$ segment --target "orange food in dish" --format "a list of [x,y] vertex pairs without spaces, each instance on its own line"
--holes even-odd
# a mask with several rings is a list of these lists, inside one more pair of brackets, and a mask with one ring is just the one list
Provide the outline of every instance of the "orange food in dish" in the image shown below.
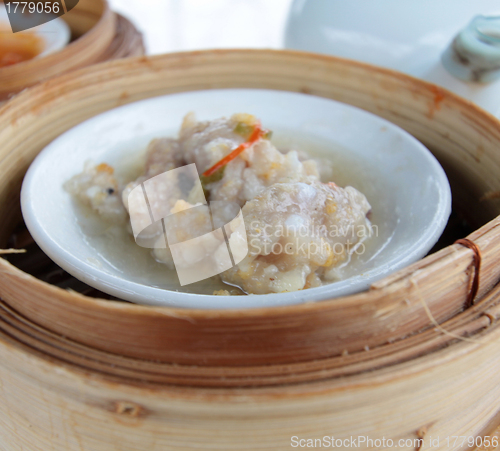
[[3,67],[12,65],[32,59],[41,53],[44,47],[44,43],[42,38],[33,33],[14,33],[7,27],[0,25],[0,67]]

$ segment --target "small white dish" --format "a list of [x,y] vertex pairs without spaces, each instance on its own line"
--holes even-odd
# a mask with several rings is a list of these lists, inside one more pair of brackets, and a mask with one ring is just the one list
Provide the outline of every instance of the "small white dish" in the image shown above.
[[[40,58],[63,49],[69,42],[71,37],[71,30],[64,20],[57,18],[51,21],[29,29],[22,33],[34,33],[44,40],[44,50],[34,58]],[[4,4],[0,4],[0,25],[10,31],[11,29],[6,8]]]
[[[57,264],[82,281],[109,294],[137,303],[192,308],[244,308],[280,306],[327,299],[368,289],[371,283],[422,258],[438,240],[447,222],[451,209],[451,192],[445,172],[432,154],[418,141],[402,129],[377,116],[354,107],[327,99],[303,94],[268,90],[228,89],[180,93],[145,100],[117,108],[90,119],[64,133],[45,148],[32,163],[23,182],[21,202],[25,222],[35,241]],[[340,184],[350,184],[365,193],[373,208],[373,221],[379,228],[379,235],[371,249],[359,259],[357,273],[345,280],[320,287],[296,292],[262,295],[236,296],[218,296],[183,292],[179,284],[171,283],[163,287],[153,286],[137,275],[141,270],[139,260],[128,266],[121,265],[123,258],[114,258],[105,247],[98,248],[82,229],[82,221],[76,216],[73,201],[62,186],[69,178],[82,171],[86,161],[105,162],[118,167],[147,145],[152,137],[175,136],[184,115],[193,110],[201,121],[242,112],[252,113],[261,119],[264,126],[274,131],[277,140],[284,142],[291,137],[299,137],[298,142],[321,143],[337,164]],[[115,248],[126,257],[130,250]]]

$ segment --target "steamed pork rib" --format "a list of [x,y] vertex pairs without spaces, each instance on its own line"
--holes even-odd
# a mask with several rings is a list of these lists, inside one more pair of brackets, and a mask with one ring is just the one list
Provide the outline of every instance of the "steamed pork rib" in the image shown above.
[[[261,139],[225,165],[215,175],[219,175],[206,183],[210,194],[210,200],[236,202],[242,206],[266,188],[276,183],[283,182],[311,182],[319,179],[316,162],[312,160],[300,161],[296,151],[291,151],[284,155],[267,139]],[[221,119],[210,122],[196,122],[192,113],[185,118],[180,134],[180,141],[186,163],[195,163],[202,174],[244,142],[258,122],[254,116],[243,114],[235,114],[229,119]]]
[[[342,268],[348,265],[352,254],[363,241],[371,236],[371,226],[367,216],[371,208],[365,196],[352,187],[341,188],[332,182],[322,184],[317,162],[307,157],[304,151],[282,153],[269,141],[270,133],[263,129],[256,117],[246,114],[236,114],[229,118],[198,122],[191,112],[185,117],[177,139],[163,138],[153,140],[146,150],[142,176],[121,187],[108,165],[90,166],[66,183],[66,188],[80,201],[88,205],[105,220],[118,222],[129,211],[129,196],[138,186],[147,187],[149,206],[133,210],[134,221],[150,222],[150,208],[160,208],[168,217],[164,226],[159,220],[146,229],[146,239],[154,243],[152,254],[155,259],[173,269],[174,263],[172,252],[181,252],[175,262],[176,266],[217,268],[219,264],[222,281],[239,287],[247,293],[261,294],[293,291],[319,286],[342,278]],[[161,175],[174,170],[194,163],[203,183],[197,185],[184,174],[169,182]],[[220,263],[226,248],[225,238],[237,264],[228,269]],[[209,231],[223,226],[225,235],[215,239]],[[186,242],[181,251],[173,251],[172,243]],[[165,244],[164,231],[166,223],[169,246]],[[206,200],[211,207],[211,213],[204,205]]]
[[114,174],[114,169],[108,165],[104,163],[95,166],[87,162],[83,172],[74,177],[65,183],[64,187],[76,200],[89,207],[101,217],[108,222],[122,222],[126,218],[127,213],[121,200],[121,194],[118,182]]
[[243,214],[249,245],[249,252],[246,258],[237,266],[225,272],[222,277],[225,282],[239,286],[247,292],[259,294],[293,291],[322,285],[322,280],[335,280],[337,276],[335,269],[348,260],[350,253],[359,241],[359,231],[367,226],[366,215],[371,208],[364,196],[352,187],[343,189],[333,184],[323,184],[316,181],[310,184],[302,183],[276,183],[263,191],[243,206]]

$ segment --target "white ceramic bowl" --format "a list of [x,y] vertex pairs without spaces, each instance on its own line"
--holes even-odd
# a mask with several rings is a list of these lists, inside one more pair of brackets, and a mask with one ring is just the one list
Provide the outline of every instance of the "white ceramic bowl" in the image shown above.
[[[285,305],[321,300],[366,290],[373,282],[424,257],[439,238],[447,222],[451,209],[451,193],[446,175],[434,156],[418,141],[400,128],[379,117],[351,106],[326,99],[303,94],[268,90],[230,89],[182,93],[144,100],[108,111],[82,123],[57,138],[39,154],[29,169],[23,184],[21,198],[22,210],[28,229],[41,248],[58,264],[79,279],[107,293],[137,303],[193,308],[244,308]],[[264,126],[274,130],[277,142],[294,141],[311,144],[311,148],[322,148],[337,164],[337,182],[352,185],[366,194],[373,208],[373,221],[379,228],[379,235],[369,251],[359,258],[357,272],[345,280],[317,288],[280,294],[238,296],[215,296],[183,292],[177,281],[161,288],[145,283],[139,261],[131,265],[121,265],[129,251],[115,248],[124,258],[116,258],[107,246],[96,246],[81,228],[88,218],[78,219],[71,197],[63,188],[64,182],[82,170],[85,162],[91,158],[95,163],[106,162],[117,167],[124,164],[154,137],[175,135],[185,114],[194,110],[202,121],[239,112],[249,112],[261,118]]]
[[[38,26],[28,29],[23,33],[35,33],[43,39],[44,43],[44,51],[35,57],[40,58],[49,54],[54,53],[64,48],[69,43],[71,36],[71,32],[69,27],[63,19],[57,17],[56,19]],[[5,25],[10,30],[7,12],[4,4],[0,4],[0,24]]]

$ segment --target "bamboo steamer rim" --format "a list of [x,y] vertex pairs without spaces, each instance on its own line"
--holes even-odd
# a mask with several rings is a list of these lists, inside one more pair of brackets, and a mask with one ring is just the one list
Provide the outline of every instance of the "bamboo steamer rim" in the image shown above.
[[123,16],[115,13],[117,19],[116,22],[116,33],[110,45],[104,54],[101,55],[100,62],[129,57],[142,56],[145,54],[145,50],[142,35],[128,19]]
[[278,393],[285,393],[288,400],[312,394],[326,395],[352,388],[369,388],[400,381],[433,371],[442,366],[454,365],[461,360],[487,361],[492,349],[500,349],[500,283],[478,303],[435,328],[419,332],[404,340],[386,345],[382,348],[358,352],[353,355],[337,356],[319,361],[300,362],[289,364],[232,367],[167,364],[153,361],[145,361],[109,354],[72,341],[46,330],[26,319],[0,301],[0,347],[7,346],[14,352],[21,352],[31,364],[55,365],[66,370],[64,378],[86,380],[90,374],[93,381],[99,381],[111,387],[131,387],[138,393],[158,393],[167,390],[170,396],[186,399],[199,399],[200,395],[213,400],[223,400],[227,396],[237,396],[249,393],[261,400],[273,400]]
[[29,352],[66,366],[90,372],[103,378],[135,385],[157,387],[166,385],[226,389],[247,387],[256,389],[284,385],[307,383],[323,383],[336,379],[360,377],[374,371],[397,378],[413,373],[418,366],[418,371],[431,368],[437,364],[444,364],[464,353],[475,352],[493,344],[498,338],[498,319],[500,315],[500,286],[496,286],[481,302],[443,324],[414,335],[406,339],[371,350],[319,360],[281,365],[227,367],[223,366],[210,367],[169,364],[151,361],[140,361],[107,353],[78,344],[43,329],[27,320],[4,304],[0,302],[0,330]]
[[[243,61],[248,64],[255,59],[261,62],[278,61],[284,65],[292,61],[296,64],[310,64],[313,70],[327,70],[320,65],[335,65],[336,71],[368,72],[374,77],[413,87],[415,94],[429,99],[429,117],[438,117],[442,106],[475,118],[477,126],[499,136],[500,127],[496,118],[457,96],[427,83],[387,69],[375,68],[366,64],[327,56],[307,54],[303,52],[263,50],[218,50],[181,53],[147,58],[143,57],[108,63],[92,68],[83,69],[48,81],[19,95],[0,110],[0,125],[8,126],[10,121],[28,121],[45,108],[53,108],[59,101],[53,96],[64,97],[66,102],[82,98],[86,94],[98,92],[92,83],[111,86],[112,80],[117,85],[115,89],[124,91],[113,102],[109,101],[95,110],[94,115],[109,108],[146,97],[159,95],[160,88],[135,92],[122,83],[126,74],[127,80],[136,80],[135,76],[156,77],[164,71],[174,73],[209,64],[216,60],[219,70]],[[1,261],[1,266],[15,279],[28,281],[37,290],[44,291],[66,303],[82,310],[91,309],[95,315],[112,318],[117,314],[136,322],[143,318],[162,318],[196,324],[210,321],[216,325],[229,324],[233,321],[274,321],[300,318],[311,313],[320,315],[326,312],[338,312],[344,309],[370,306],[378,295],[380,299],[408,291],[408,281],[416,274],[428,274],[448,262],[460,262],[466,269],[472,262],[473,253],[459,244],[444,249],[375,284],[372,291],[325,301],[280,307],[231,310],[198,310],[143,306],[95,299],[60,289],[33,278]],[[498,216],[468,237],[485,253],[486,270],[478,298],[485,295],[498,280],[498,273],[492,273],[492,259],[496,249],[486,248],[499,231],[500,219]],[[198,89],[226,86],[234,87],[234,81],[208,82]],[[467,285],[470,276],[464,279],[463,300],[456,300],[458,308],[462,309],[469,291]],[[164,93],[184,91],[183,84],[170,86]],[[252,79],[237,82],[247,87],[252,87]],[[314,94],[318,87],[303,88]],[[5,129],[0,135],[0,140],[9,133]],[[7,153],[0,162],[0,166],[9,157]],[[421,287],[424,296],[428,291]]]

